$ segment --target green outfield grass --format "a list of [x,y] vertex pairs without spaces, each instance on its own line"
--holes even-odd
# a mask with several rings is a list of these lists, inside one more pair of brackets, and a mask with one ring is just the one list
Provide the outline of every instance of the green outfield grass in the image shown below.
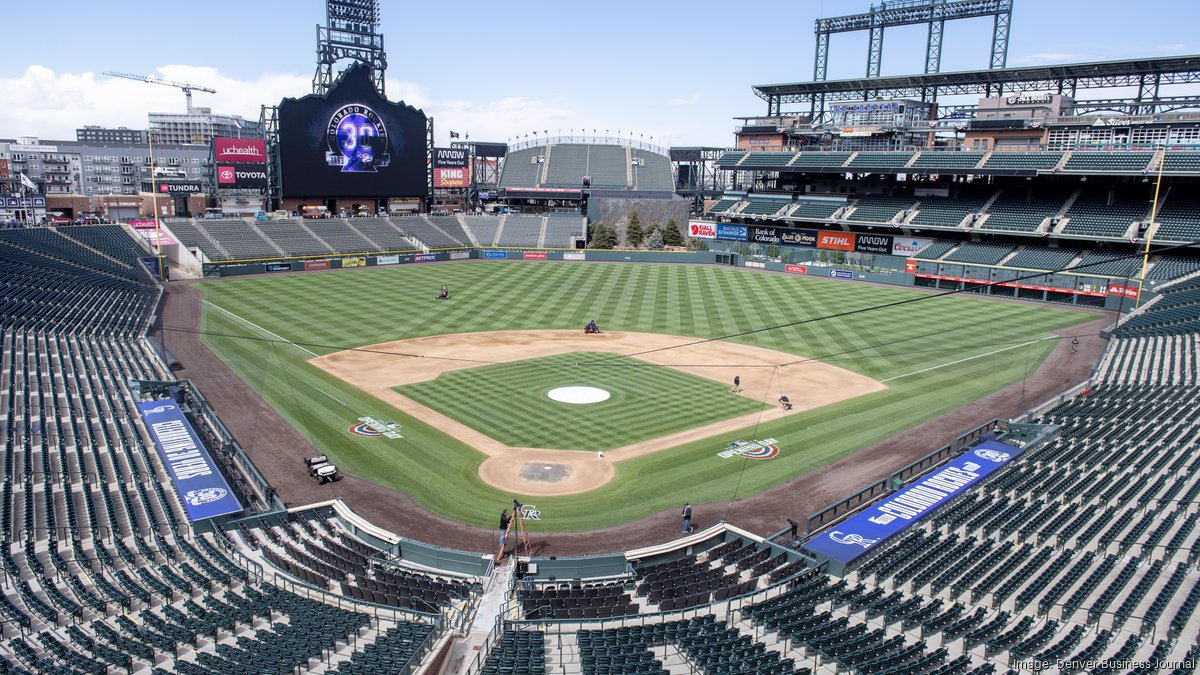
[[[446,435],[306,363],[315,354],[412,337],[500,329],[579,329],[593,317],[606,329],[707,337],[741,334],[737,341],[828,362],[887,383],[887,390],[617,464],[617,476],[603,488],[581,495],[533,500],[543,512],[542,530],[580,530],[624,522],[687,500],[698,504],[749,496],[1012,384],[1035,370],[1054,345],[1053,332],[1093,317],[1090,313],[1056,306],[997,301],[961,295],[820,319],[886,303],[931,295],[921,291],[718,267],[655,265],[483,261],[284,276],[259,276],[201,283],[207,302],[202,319],[205,343],[343,470],[407,493],[425,508],[460,521],[491,526],[494,513],[513,497],[480,483],[476,472],[483,456]],[[731,440],[769,437],[780,440],[781,455],[771,460],[721,459],[715,455]],[[360,415],[402,423],[404,439],[360,438],[346,432]],[[452,302],[435,301],[436,290],[446,284],[455,291]],[[698,513],[699,523],[721,515]],[[263,341],[271,335],[295,343]]]
[[[728,386],[676,370],[629,358],[612,358],[612,354],[579,352],[448,372],[431,381],[398,387],[394,390],[512,447],[606,450],[761,410],[763,404],[730,393]],[[582,405],[557,402],[546,397],[550,389],[565,386],[593,386],[609,391],[611,398],[601,403]],[[603,358],[603,367],[584,367],[579,364]]]

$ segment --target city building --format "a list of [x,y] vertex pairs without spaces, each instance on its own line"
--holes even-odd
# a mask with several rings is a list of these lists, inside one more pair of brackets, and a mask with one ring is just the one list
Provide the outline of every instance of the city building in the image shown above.
[[214,137],[243,138],[261,138],[263,134],[258,120],[246,120],[241,117],[214,113],[208,107],[194,107],[190,113],[149,113],[149,131],[156,145],[160,143],[177,145],[190,144],[209,145]]
[[115,143],[144,144],[148,142],[148,135],[145,129],[130,129],[126,127],[107,128],[96,125],[88,125],[76,130],[76,141],[83,143]]

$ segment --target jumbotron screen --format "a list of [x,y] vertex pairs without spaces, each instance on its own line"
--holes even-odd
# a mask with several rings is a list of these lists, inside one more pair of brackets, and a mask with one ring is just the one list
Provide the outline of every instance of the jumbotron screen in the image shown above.
[[380,96],[373,86],[369,67],[359,65],[346,70],[325,96],[311,95],[296,99],[284,99],[279,106],[281,193],[286,197],[379,197],[424,195],[426,191],[426,117],[423,112],[403,103],[392,103]]

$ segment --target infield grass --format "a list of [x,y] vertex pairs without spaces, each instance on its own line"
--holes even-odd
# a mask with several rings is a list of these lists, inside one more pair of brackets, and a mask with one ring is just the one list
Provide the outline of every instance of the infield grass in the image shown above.
[[[628,521],[688,500],[697,505],[749,496],[999,390],[1033,373],[1055,344],[1054,331],[1091,319],[1094,314],[1059,306],[998,301],[967,296],[936,297],[921,291],[719,267],[625,264],[484,261],[306,274],[249,277],[201,283],[208,302],[227,311],[206,307],[202,319],[205,343],[343,470],[407,493],[425,508],[463,522],[492,526],[493,514],[513,497],[479,482],[476,471],[484,456],[458,441],[306,363],[315,354],[419,336],[504,329],[579,329],[593,317],[606,329],[707,337],[738,334],[737,341],[824,361],[887,383],[887,390],[616,464],[617,476],[603,488],[575,496],[533,499],[544,512],[539,531],[587,530]],[[733,439],[778,438],[782,453],[771,460],[721,459],[715,454]],[[346,432],[360,415],[402,423],[405,439],[360,438]],[[436,290],[446,284],[455,291],[452,302],[435,301]],[[698,510],[696,522],[706,526],[722,515]],[[887,303],[921,297],[926,300],[882,309],[868,309]],[[620,430],[627,421],[614,418],[610,426]],[[254,438],[238,438],[252,448]]]
[[[613,358],[612,354],[579,352],[447,372],[432,381],[396,387],[395,391],[457,420],[511,447],[607,450],[718,421],[760,411],[763,404],[729,393],[729,386],[673,369],[630,358]],[[589,386],[607,390],[612,397],[600,403],[581,405],[553,401],[546,396],[551,389],[563,386]],[[605,366],[582,369],[577,364],[603,358]]]

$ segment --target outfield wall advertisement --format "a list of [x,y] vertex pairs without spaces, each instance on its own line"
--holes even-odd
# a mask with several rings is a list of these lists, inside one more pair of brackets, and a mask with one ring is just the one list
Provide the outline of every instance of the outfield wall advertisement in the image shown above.
[[448,189],[463,188],[468,186],[470,179],[469,155],[467,149],[447,148],[433,148],[433,181],[435,189]]
[[241,511],[242,507],[223,476],[214,463],[180,408],[170,399],[139,402],[139,409],[189,517],[192,522]]
[[919,521],[1020,455],[1024,449],[994,441],[985,441],[909,485],[842,522],[819,534],[803,545],[810,551],[845,564],[852,562]]

